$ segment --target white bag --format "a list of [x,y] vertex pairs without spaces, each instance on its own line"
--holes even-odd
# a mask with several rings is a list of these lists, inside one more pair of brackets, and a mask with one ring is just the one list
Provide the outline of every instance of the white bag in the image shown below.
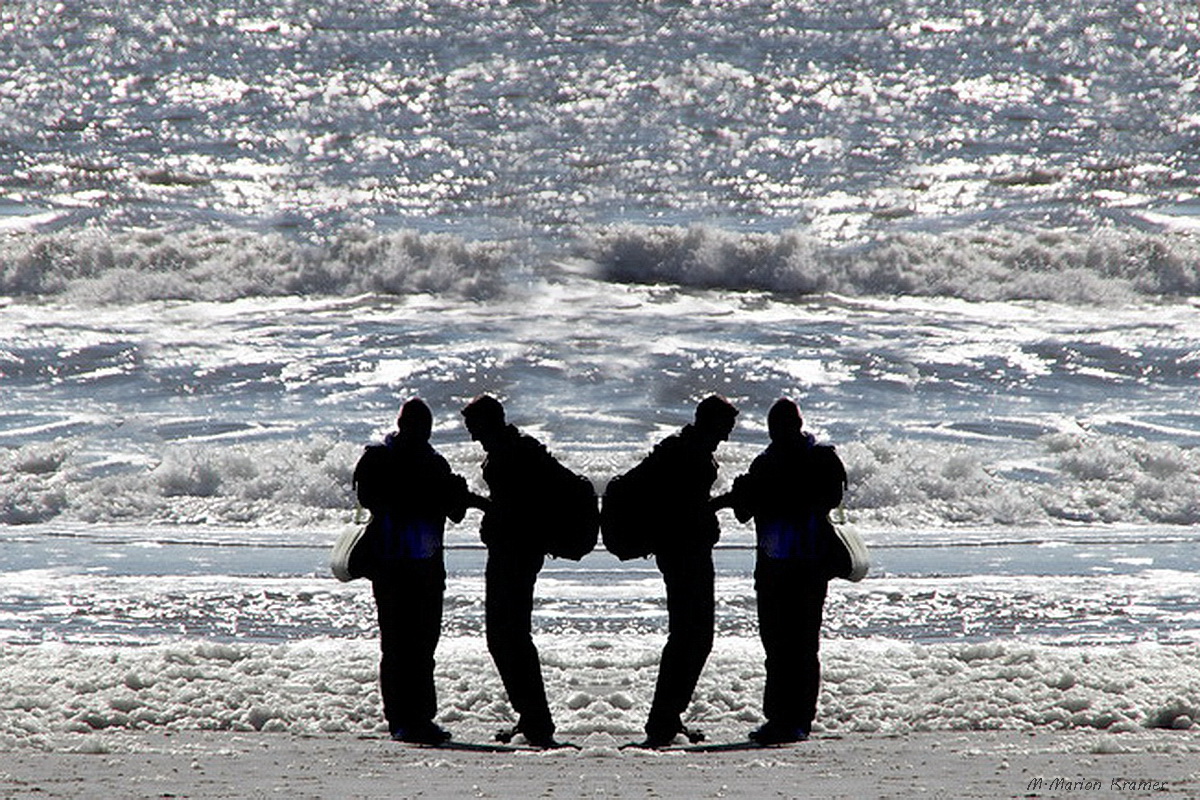
[[868,549],[856,527],[848,523],[834,523],[834,530],[837,539],[845,549],[849,557],[850,568],[848,573],[836,576],[852,582],[861,581],[868,573],[870,566],[870,559]]
[[[839,568],[832,576],[859,583],[867,574],[870,567],[870,558],[868,548],[855,526],[847,521],[843,506],[830,513],[829,520],[835,533],[835,539],[844,551],[845,559],[837,559]],[[841,570],[843,561],[848,562],[848,571]]]
[[370,522],[360,523],[358,514],[356,514],[356,521],[345,528],[334,543],[331,554],[330,567],[333,574],[339,581],[346,582],[365,576],[360,572],[351,571],[351,561],[356,549],[362,541]]

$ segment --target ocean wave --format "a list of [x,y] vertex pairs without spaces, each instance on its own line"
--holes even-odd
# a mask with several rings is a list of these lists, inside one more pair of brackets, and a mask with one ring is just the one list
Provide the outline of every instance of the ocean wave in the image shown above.
[[830,244],[802,232],[764,233],[735,233],[704,226],[685,227],[621,225],[591,230],[580,236],[575,255],[592,263],[600,276],[614,281],[777,292],[800,295],[827,292],[855,295],[909,295],[959,298],[974,301],[1048,300],[1070,303],[1116,303],[1147,296],[1185,297],[1200,294],[1200,238],[1183,234],[1155,234],[1139,232],[994,231],[896,234],[851,246]]
[[216,524],[272,526],[327,526],[349,521],[355,508],[350,481],[354,464],[361,451],[361,446],[314,437],[302,442],[227,445],[171,445],[158,453],[151,467],[136,463],[115,472],[111,465],[99,469],[75,452],[76,442],[64,439],[28,445],[0,453],[0,524],[31,524],[62,520],[95,523],[132,522],[182,524]]
[[401,295],[419,293],[443,294],[470,299],[487,299],[503,292],[502,266],[510,256],[510,246],[492,241],[473,242],[452,235],[403,231],[379,233],[355,227],[317,244],[299,242],[279,234],[221,230],[113,232],[69,230],[18,234],[0,238],[0,294],[19,297],[57,296],[86,305],[109,305],[154,300],[225,301],[248,297],[296,295],[345,296],[369,293]]
[[[1200,451],[1192,447],[1103,433],[1051,433],[1037,439],[1021,462],[995,462],[993,449],[953,443],[904,441],[881,435],[838,445],[851,481],[846,506],[857,522],[881,528],[1087,524],[1200,525]],[[132,463],[124,470],[90,463],[70,439],[30,444],[0,452],[0,525],[56,522],[197,524],[294,528],[331,527],[348,521],[355,510],[350,478],[361,445],[315,436],[301,442],[179,443],[166,445],[152,457],[152,464]],[[618,469],[609,457],[563,453],[566,462],[592,479],[599,490]],[[748,466],[750,451],[722,451],[719,489]],[[472,450],[446,452],[456,469],[484,491]],[[726,541],[749,540],[749,527],[728,524]]]
[[[547,263],[617,283],[655,283],[714,289],[766,291],[785,296],[834,293],[856,296],[954,297],[971,301],[1043,300],[1077,304],[1114,304],[1156,297],[1180,298],[1200,295],[1200,236],[1184,232],[1155,233],[1111,230],[1092,232],[991,230],[895,234],[855,245],[835,244],[800,231],[740,233],[709,226],[616,226],[584,227],[565,242],[532,242]],[[112,305],[152,300],[222,301],[261,296],[347,296],[366,293],[400,295],[424,293],[484,301],[505,296],[519,271],[505,270],[518,246],[509,241],[471,240],[449,234],[349,229],[322,240],[303,242],[275,233],[221,230],[110,232],[90,229],[16,233],[0,238],[0,295],[25,298],[60,297],[85,305]]]
[[1104,434],[1053,433],[1040,437],[1028,463],[1016,465],[991,463],[985,450],[956,445],[903,442],[884,435],[838,447],[847,468],[850,485],[849,505],[859,521],[892,526],[952,525],[968,524],[1011,526],[1080,523],[1096,524],[1143,523],[1192,526],[1200,522],[1200,455],[1195,448]]

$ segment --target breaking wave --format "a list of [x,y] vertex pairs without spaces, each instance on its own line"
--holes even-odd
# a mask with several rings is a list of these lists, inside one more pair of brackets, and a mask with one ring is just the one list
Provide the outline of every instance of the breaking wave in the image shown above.
[[[621,283],[656,283],[714,289],[766,291],[790,296],[832,292],[852,296],[906,296],[951,297],[974,301],[1041,300],[1081,304],[1115,304],[1143,298],[1200,296],[1200,237],[1188,233],[963,231],[948,233],[901,233],[854,245],[832,244],[798,230],[779,233],[736,233],[712,227],[618,225],[583,229],[567,243],[541,242],[545,262],[581,261],[595,278]],[[83,304],[102,305],[158,300],[220,301],[263,296],[347,296],[366,293],[397,295],[425,293],[483,301],[503,296],[515,273],[505,267],[517,263],[515,243],[411,231],[379,232],[356,227],[319,242],[301,242],[276,233],[211,230],[185,232],[147,231],[112,233],[97,231],[26,232],[0,239],[0,295],[25,298],[58,297]]]
[[307,244],[278,235],[223,230],[177,233],[162,231],[107,233],[92,230],[26,234],[0,239],[0,294],[23,297],[60,296],[73,302],[100,305],[159,300],[225,301],[247,297],[298,295],[342,296],[371,293],[400,295],[418,293],[444,294],[471,299],[486,299],[502,292],[501,268],[510,255],[510,247],[497,242],[471,242],[452,235],[401,231],[386,234],[350,228],[325,243]]
[[[1027,463],[991,463],[986,454],[948,442],[903,442],[883,435],[838,446],[851,480],[846,506],[855,519],[873,527],[1016,526],[1060,525],[1064,523],[1200,525],[1200,450],[1167,442],[1150,442],[1118,435],[1054,433],[1039,437]],[[291,528],[329,528],[350,520],[354,506],[350,475],[361,450],[358,445],[314,436],[302,442],[244,442],[232,445],[176,443],[165,446],[149,464],[128,464],[122,469],[91,463],[67,438],[0,451],[0,525],[54,522],[199,524]],[[599,490],[618,469],[607,454],[567,454],[566,462],[592,479]],[[733,449],[722,455],[722,485],[748,468],[750,450]],[[452,451],[447,453],[457,470],[477,482],[478,468],[471,456]],[[747,527],[730,525],[723,536],[730,541],[751,536]],[[474,535],[468,525],[461,533],[467,539]]]
[[1111,435],[1054,433],[1039,438],[1037,455],[1022,467],[989,463],[986,456],[968,449],[939,443],[918,445],[880,436],[838,447],[848,469],[851,489],[849,501],[860,521],[886,525],[938,525],[973,524],[1011,526],[1075,523],[1144,523],[1166,525],[1193,525],[1200,522],[1200,453],[1194,448]]
[[9,525],[71,520],[93,523],[129,521],[181,524],[329,525],[349,520],[355,506],[350,488],[352,469],[361,447],[314,436],[305,442],[217,446],[178,445],[165,448],[151,465],[129,465],[115,470],[96,465],[73,452],[73,442],[63,439],[0,452],[0,523]]
[[708,288],[747,289],[793,294],[832,292],[851,295],[904,295],[952,297],[975,301],[1045,300],[1072,303],[1119,303],[1142,296],[1184,297],[1200,294],[1200,241],[1195,236],[1133,233],[1013,232],[904,233],[853,246],[827,244],[802,232],[766,233],[731,233],[708,227],[615,226],[590,232],[578,242],[578,256],[591,261],[602,276],[613,281],[674,284]]

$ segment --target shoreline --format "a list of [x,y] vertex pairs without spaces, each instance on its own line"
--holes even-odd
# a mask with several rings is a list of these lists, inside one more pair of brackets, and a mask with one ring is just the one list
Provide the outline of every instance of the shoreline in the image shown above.
[[79,741],[50,752],[24,748],[2,750],[0,793],[4,798],[214,798],[285,796],[289,798],[509,797],[647,797],[666,798],[731,797],[960,798],[1093,796],[1116,797],[1193,797],[1200,794],[1200,737],[1191,732],[1151,731],[1114,734],[1094,731],[941,731],[894,735],[817,736],[807,742],[783,747],[714,752],[618,750],[621,740],[597,733],[578,743],[582,749],[490,753],[397,744],[384,737],[347,734],[308,735],[201,731],[161,732],[112,731],[79,736]]

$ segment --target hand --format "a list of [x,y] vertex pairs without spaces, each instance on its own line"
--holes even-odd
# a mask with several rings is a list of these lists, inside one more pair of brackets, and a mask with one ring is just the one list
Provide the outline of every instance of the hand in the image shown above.
[[726,493],[709,499],[709,509],[714,512],[724,508],[732,507],[732,493]]

